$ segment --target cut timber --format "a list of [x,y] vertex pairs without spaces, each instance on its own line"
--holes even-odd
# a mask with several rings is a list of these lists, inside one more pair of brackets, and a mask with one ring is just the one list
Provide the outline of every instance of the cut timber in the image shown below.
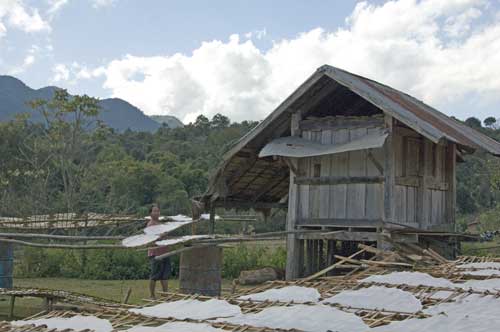
[[[364,252],[366,251],[363,249],[359,251],[348,257],[345,257],[341,259],[336,263],[312,275],[301,280],[300,282],[307,282],[315,279],[342,265],[343,263],[351,259]],[[334,256],[337,257],[337,255]]]
[[241,271],[237,282],[241,285],[254,285],[263,283],[267,281],[270,281],[278,279],[278,274],[274,268],[269,267],[260,269],[257,270]]

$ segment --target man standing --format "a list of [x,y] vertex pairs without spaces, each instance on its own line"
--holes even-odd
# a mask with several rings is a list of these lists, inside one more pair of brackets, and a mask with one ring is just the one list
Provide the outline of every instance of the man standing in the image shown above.
[[[155,291],[156,281],[159,280],[162,286],[162,290],[167,293],[168,289],[168,278],[170,274],[171,265],[168,257],[161,260],[156,260],[155,257],[163,254],[167,252],[167,247],[157,247],[148,249],[148,256],[150,260],[151,269],[149,286],[150,292],[150,297],[155,300]],[[151,226],[160,224],[159,220],[160,214],[160,208],[156,205],[152,205],[150,209],[150,215],[151,219],[147,224],[147,226]]]

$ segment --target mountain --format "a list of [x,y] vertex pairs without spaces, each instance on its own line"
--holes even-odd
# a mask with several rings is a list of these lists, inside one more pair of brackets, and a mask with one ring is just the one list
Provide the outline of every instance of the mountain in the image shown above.
[[[14,118],[16,114],[25,113],[31,114],[32,121],[36,122],[42,120],[41,115],[28,106],[26,102],[36,99],[51,99],[57,87],[51,86],[46,87],[36,90],[29,87],[18,79],[11,76],[4,76],[0,75],[0,121],[8,121]],[[129,129],[136,131],[154,131],[162,126],[144,114],[140,109],[121,99],[115,98],[106,99],[100,100],[101,111],[99,117],[106,125],[119,131],[123,131]]]
[[184,127],[184,125],[179,119],[174,116],[166,115],[153,115],[149,117],[160,124],[166,124],[169,128],[173,128]]

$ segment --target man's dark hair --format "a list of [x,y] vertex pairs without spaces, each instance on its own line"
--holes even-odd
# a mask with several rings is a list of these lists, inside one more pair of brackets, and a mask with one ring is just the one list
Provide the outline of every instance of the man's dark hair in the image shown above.
[[157,204],[152,204],[149,209],[149,213],[152,213],[153,208],[157,207],[158,209],[159,207],[159,205]]

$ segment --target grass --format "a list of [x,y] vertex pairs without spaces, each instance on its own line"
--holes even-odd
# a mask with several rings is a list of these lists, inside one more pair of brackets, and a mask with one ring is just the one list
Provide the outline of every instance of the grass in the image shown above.
[[[66,290],[121,302],[130,286],[132,290],[128,303],[135,304],[141,303],[141,300],[149,297],[149,292],[148,288],[149,280],[90,280],[63,278],[14,278],[14,287],[23,287],[42,288],[60,290]],[[27,317],[35,314],[43,310],[43,300],[39,298],[16,298],[14,314],[16,319]],[[0,297],[0,319],[6,319],[9,311],[9,297]],[[178,279],[169,280],[169,290],[177,290],[179,285]],[[231,281],[227,280],[223,280],[222,289],[229,289],[231,286]],[[157,290],[161,290],[161,286],[157,282]]]

